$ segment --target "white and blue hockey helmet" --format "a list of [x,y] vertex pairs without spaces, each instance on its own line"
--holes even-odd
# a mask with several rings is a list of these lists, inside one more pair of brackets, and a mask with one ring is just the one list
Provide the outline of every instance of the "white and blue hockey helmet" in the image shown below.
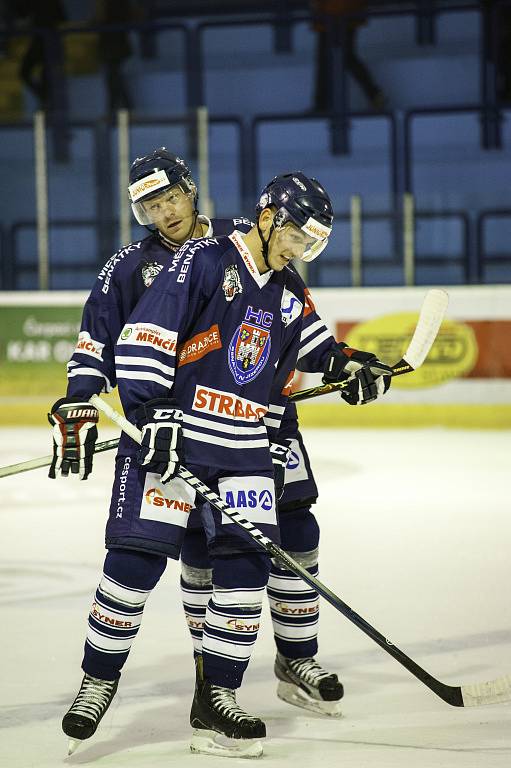
[[144,203],[168,189],[177,186],[192,199],[195,210],[197,210],[198,196],[197,187],[193,179],[189,168],[183,159],[161,147],[142,157],[135,159],[130,168],[128,192],[133,213],[138,223],[145,226],[150,226],[153,222],[147,212]]
[[302,257],[303,261],[309,262],[316,258],[324,249],[328,243],[328,238],[332,230],[333,218],[333,211],[330,199],[326,191],[316,179],[308,177],[300,171],[277,175],[263,190],[256,207],[257,217],[265,208],[272,207],[276,210],[273,222],[273,226],[278,229],[291,222],[310,237],[314,239],[313,244],[306,249]]

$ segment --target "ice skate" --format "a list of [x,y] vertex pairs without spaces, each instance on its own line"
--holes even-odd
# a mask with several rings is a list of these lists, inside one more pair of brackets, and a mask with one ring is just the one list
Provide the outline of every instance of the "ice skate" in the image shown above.
[[196,688],[190,715],[190,721],[193,731],[190,747],[192,752],[230,757],[254,758],[262,755],[263,749],[260,739],[266,736],[266,725],[258,718],[247,713],[236,704],[236,690],[213,685],[206,679],[202,679],[198,669]]
[[62,728],[65,734],[70,737],[68,748],[68,755],[72,754],[80,745],[82,741],[91,737],[95,732],[103,716],[110,705],[118,686],[118,680],[108,681],[95,678],[85,674],[80,687],[78,694],[71,707],[64,717],[62,723]]
[[275,662],[274,671],[279,681],[277,689],[277,694],[279,698],[293,705],[324,715],[335,717],[342,716],[340,701],[344,694],[343,686],[339,681],[337,675],[326,671],[312,658],[288,659],[278,653]]

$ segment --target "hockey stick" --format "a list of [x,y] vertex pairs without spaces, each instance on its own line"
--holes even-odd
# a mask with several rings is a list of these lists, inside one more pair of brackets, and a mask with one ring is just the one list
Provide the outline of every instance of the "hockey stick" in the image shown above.
[[[25,472],[30,470],[48,466],[50,466],[53,460],[53,455],[46,455],[46,456],[6,466],[0,468],[0,478]],[[115,438],[97,444],[93,453],[97,453],[117,448],[119,443],[119,438]]]
[[[422,305],[418,321],[411,341],[402,359],[392,367],[394,376],[408,373],[420,367],[428,354],[435,339],[446,311],[448,300],[448,295],[445,291],[438,289],[431,289],[426,295]],[[296,402],[320,396],[344,389],[348,386],[349,379],[342,381],[301,390],[291,394],[288,399]],[[44,457],[0,468],[0,478],[15,474],[50,465],[52,461],[52,456]],[[95,449],[95,453],[116,448],[118,444],[118,438],[109,441],[98,443]]]
[[[180,466],[178,476],[194,489],[199,496],[242,528],[263,548],[274,558],[280,561],[287,568],[305,581],[336,609],[340,612],[445,702],[453,706],[462,707],[504,702],[511,700],[511,675],[505,676],[483,683],[461,686],[451,686],[437,680],[382,635],[321,582],[311,574],[250,522],[241,516],[236,510],[231,508],[213,491],[184,467]],[[137,443],[141,443],[141,432],[123,416],[95,394],[89,401],[117,424]]]
[[[425,296],[414,333],[409,345],[401,360],[392,366],[393,376],[397,376],[412,372],[422,365],[434,342],[445,314],[448,303],[448,294],[440,289],[431,289]],[[297,402],[344,389],[348,386],[351,378],[342,381],[321,385],[289,394],[289,400]]]

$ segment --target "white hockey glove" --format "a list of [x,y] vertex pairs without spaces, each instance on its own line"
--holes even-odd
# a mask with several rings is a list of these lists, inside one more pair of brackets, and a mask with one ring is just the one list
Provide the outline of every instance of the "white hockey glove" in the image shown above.
[[341,343],[330,352],[322,379],[325,384],[341,381],[349,380],[348,386],[340,392],[342,398],[351,405],[364,404],[370,402],[386,392],[390,386],[392,373],[392,369],[377,358],[374,354],[350,348]]
[[183,447],[183,437],[182,433],[183,411],[177,407],[177,402],[173,399],[156,399],[146,403],[138,408],[135,414],[136,424],[142,432],[141,447],[138,456],[139,463],[147,470],[161,475],[161,480],[164,484],[176,475],[182,461]]
[[49,423],[53,426],[53,457],[48,476],[54,480],[57,475],[68,476],[70,469],[72,474],[78,474],[81,480],[86,480],[92,470],[93,456],[98,433],[96,425],[99,417],[98,410],[88,402],[78,398],[61,398],[53,406],[48,416]]
[[280,500],[283,496],[285,483],[285,471],[287,464],[290,451],[290,447],[284,443],[272,442],[270,445],[270,452],[273,464],[276,501]]

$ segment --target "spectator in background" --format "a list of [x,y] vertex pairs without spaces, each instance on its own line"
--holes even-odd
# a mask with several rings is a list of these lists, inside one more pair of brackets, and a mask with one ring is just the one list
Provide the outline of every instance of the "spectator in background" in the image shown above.
[[[32,37],[25,53],[21,61],[19,73],[22,81],[37,98],[40,109],[47,109],[51,106],[50,79],[50,64],[45,47],[45,36],[39,32],[35,32]],[[29,25],[30,27],[55,31],[66,19],[66,14],[61,0],[45,0],[41,2],[37,0],[11,0],[8,4],[8,15],[13,22],[22,22]],[[62,65],[62,47],[51,45],[51,53],[55,59],[57,67]]]
[[511,5],[501,5],[493,0],[484,0],[483,8],[489,15],[487,22],[490,26],[489,31],[491,43],[489,53],[494,57],[497,81],[496,86],[498,99],[506,105],[511,104]]
[[[132,102],[122,70],[123,62],[132,55],[132,49],[128,32],[124,30],[104,30],[99,33],[98,48],[100,61],[104,69],[106,82],[108,102],[108,112],[112,115],[119,109],[132,109]],[[131,3],[127,0],[96,0],[96,7],[95,22],[99,24],[111,25],[129,23],[132,17]]]
[[[316,66],[314,111],[319,112],[329,111],[331,107],[331,95],[336,82],[335,73],[331,71],[330,62],[330,51],[331,37],[328,33],[328,27],[344,19],[344,32],[342,40],[344,51],[344,59],[346,71],[356,80],[374,111],[381,111],[386,107],[386,101],[384,95],[376,83],[367,67],[357,54],[356,49],[356,38],[359,28],[366,23],[364,15],[367,4],[366,0],[311,0],[311,9],[314,15],[314,27],[317,32],[316,47]],[[351,16],[359,13],[358,17]]]

